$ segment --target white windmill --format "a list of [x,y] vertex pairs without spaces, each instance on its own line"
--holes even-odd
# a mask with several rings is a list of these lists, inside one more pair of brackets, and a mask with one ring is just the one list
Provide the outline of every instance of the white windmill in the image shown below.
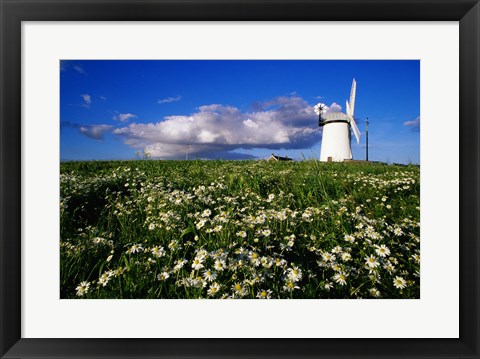
[[360,133],[354,119],[354,113],[356,89],[356,81],[353,79],[350,97],[350,102],[346,100],[346,114],[338,111],[334,112],[327,111],[327,105],[320,103],[314,106],[315,113],[319,116],[319,126],[323,127],[323,131],[320,157],[320,161],[342,161],[352,159],[351,142],[351,133],[350,128],[352,129],[358,144],[360,140]]

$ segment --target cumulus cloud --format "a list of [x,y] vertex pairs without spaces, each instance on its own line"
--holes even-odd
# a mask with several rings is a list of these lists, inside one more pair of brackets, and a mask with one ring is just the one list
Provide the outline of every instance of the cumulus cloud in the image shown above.
[[137,116],[137,115],[129,113],[119,113],[119,114],[113,117],[113,119],[122,122],[124,122],[132,118],[136,118]]
[[112,130],[114,126],[108,125],[94,125],[90,126],[80,126],[79,129],[80,133],[87,137],[98,140],[102,140],[104,137],[104,133]]
[[415,132],[419,132],[420,130],[420,117],[419,115],[416,119],[409,121],[405,121],[403,124],[404,126],[411,127],[411,130]]
[[168,116],[162,121],[155,123],[132,123],[128,126],[115,129],[113,133],[123,138],[125,143],[134,148],[143,148],[155,157],[166,158],[180,158],[185,155],[185,146],[189,145],[189,152],[194,159],[196,153],[200,158],[210,153],[228,152],[241,148],[297,149],[308,148],[320,140],[321,131],[316,122],[316,116],[311,105],[301,98],[295,96],[291,97],[280,97],[258,105],[256,111],[244,112],[235,107],[218,104],[212,104],[199,107],[196,112],[187,116],[180,115]]
[[97,140],[103,140],[105,132],[110,132],[113,130],[113,126],[104,124],[100,125],[85,125],[74,123],[67,121],[62,121],[60,127],[61,129],[66,128],[74,128],[78,130],[81,134],[89,138]]
[[176,96],[178,97],[168,97],[163,99],[159,99],[158,102],[160,104],[168,103],[177,102],[181,100],[181,96]]
[[326,108],[325,113],[340,112],[342,111],[342,107],[338,104],[334,102],[329,107],[327,104]]
[[82,106],[86,108],[89,108],[91,104],[91,96],[87,94],[83,94],[79,96],[81,97],[83,101]]

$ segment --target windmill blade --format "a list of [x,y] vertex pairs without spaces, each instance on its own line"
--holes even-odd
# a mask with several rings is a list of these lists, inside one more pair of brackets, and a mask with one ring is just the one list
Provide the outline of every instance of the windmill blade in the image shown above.
[[360,132],[353,117],[352,116],[348,116],[350,121],[350,124],[351,126],[357,141],[357,144],[361,143],[360,142]]
[[351,91],[350,98],[350,114],[353,118],[354,114],[355,101],[356,93],[356,83],[355,79],[353,79]]
[[351,116],[350,109],[349,101],[347,99],[346,101],[346,111],[347,117],[350,117]]

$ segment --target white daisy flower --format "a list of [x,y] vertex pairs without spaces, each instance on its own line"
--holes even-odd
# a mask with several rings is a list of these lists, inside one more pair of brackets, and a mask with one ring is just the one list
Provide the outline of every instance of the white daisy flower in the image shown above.
[[413,254],[412,257],[413,258],[415,262],[420,263],[420,256],[417,252],[416,254]]
[[352,258],[350,253],[346,252],[345,252],[341,254],[341,259],[345,262],[352,260],[350,259]]
[[98,281],[98,285],[100,285],[104,287],[108,284],[109,281],[112,276],[107,272],[104,272],[100,277]]
[[337,272],[333,277],[333,279],[334,281],[342,286],[346,285],[346,276],[345,274],[341,272]]
[[179,259],[181,260],[177,260],[175,265],[174,267],[174,271],[178,271],[183,268],[183,267],[187,262],[187,260],[183,260]]
[[398,289],[404,289],[406,287],[407,283],[405,279],[397,275],[393,281],[393,285]]
[[212,282],[216,279],[217,275],[215,271],[209,270],[205,270],[203,274],[203,278],[208,281],[211,282]]
[[266,290],[260,289],[257,293],[256,297],[260,299],[270,299],[271,297],[272,291],[269,289]]
[[205,226],[206,222],[206,220],[205,219],[201,219],[200,221],[196,223],[196,228],[199,229],[203,228]]
[[403,232],[401,228],[397,226],[396,226],[393,231],[393,233],[397,236],[399,236],[403,234]]
[[245,238],[247,235],[248,234],[244,231],[240,231],[236,233],[237,236],[243,238]]
[[283,291],[291,293],[292,292],[296,289],[300,289],[301,288],[294,283],[295,282],[288,280],[282,288]]
[[164,256],[165,256],[166,252],[164,248],[160,246],[156,246],[151,249],[151,252],[155,257],[160,258]]
[[233,286],[232,284],[232,289],[236,295],[240,296],[238,297],[243,297],[247,294],[247,290],[246,289],[242,284],[237,282]]
[[207,292],[208,296],[214,297],[219,291],[221,287],[220,286],[218,283],[212,283],[209,288]]
[[88,293],[90,287],[90,283],[86,281],[82,281],[76,288],[76,295],[79,296],[83,296],[87,293]]
[[334,262],[336,258],[335,255],[334,255],[330,253],[326,252],[322,254],[322,257],[325,262]]
[[295,282],[299,281],[301,280],[303,275],[301,269],[295,266],[291,267],[293,268],[288,268],[287,271],[287,277],[290,281]]
[[376,247],[376,253],[381,257],[385,257],[391,254],[389,248],[382,244],[383,245],[377,246],[379,245],[374,246]]
[[137,253],[143,251],[143,248],[141,244],[133,244],[126,252],[126,253],[131,254]]
[[377,268],[375,267],[379,266],[379,262],[377,260],[373,255],[368,256],[370,257],[365,257],[365,261],[367,266],[370,268]]
[[163,281],[169,278],[170,276],[168,272],[165,271],[157,275],[157,278],[159,281]]
[[201,258],[195,257],[191,265],[194,270],[199,270],[204,267],[202,263],[203,263],[203,259]]
[[217,259],[214,264],[214,268],[218,271],[222,271],[226,268],[226,264],[224,260],[222,259]]

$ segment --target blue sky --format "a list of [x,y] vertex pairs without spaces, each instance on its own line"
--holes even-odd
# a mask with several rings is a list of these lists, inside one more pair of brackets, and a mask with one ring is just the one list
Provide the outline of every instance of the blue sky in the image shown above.
[[327,60],[116,60],[62,60],[60,64],[60,148],[62,160],[136,159],[136,152],[145,150],[154,157],[163,159],[184,158],[187,150],[189,158],[234,159],[265,158],[272,153],[297,159],[319,157],[322,132],[312,108],[318,101],[345,111],[345,101],[349,98],[352,79],[356,78],[357,88],[355,118],[362,134],[359,145],[352,140],[353,159],[365,159],[365,118],[369,117],[369,159],[394,163],[420,163],[420,62],[415,60]]

